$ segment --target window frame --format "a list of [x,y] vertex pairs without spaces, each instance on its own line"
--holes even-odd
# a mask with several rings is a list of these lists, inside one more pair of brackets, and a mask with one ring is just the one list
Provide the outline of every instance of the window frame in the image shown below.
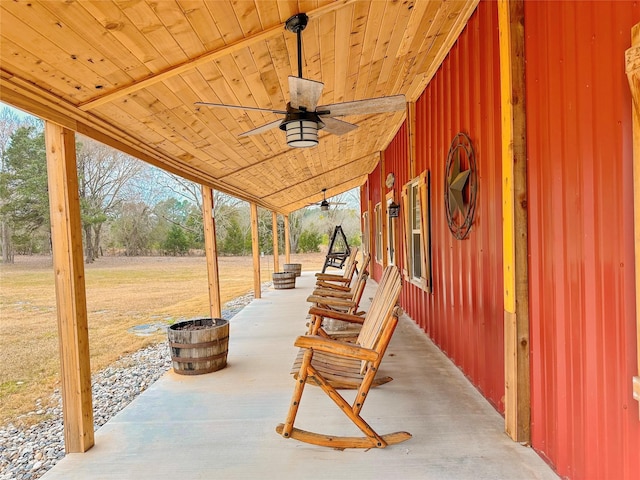
[[363,254],[370,254],[370,231],[369,214],[368,210],[362,213],[361,237]]
[[383,236],[382,231],[382,214],[381,201],[374,206],[375,234],[375,259],[378,264],[383,264],[383,245],[382,240]]
[[[404,264],[403,273],[406,280],[429,293],[433,293],[431,262],[430,193],[430,172],[426,170],[418,176],[412,179],[403,186],[402,193],[402,207],[404,223],[404,231],[405,235],[403,248],[404,254]],[[417,187],[416,194],[420,216],[420,229],[413,228],[414,211],[411,199],[411,189]],[[414,256],[415,238],[417,233],[419,229],[419,239],[420,263],[421,269],[419,277],[415,275],[414,266]]]

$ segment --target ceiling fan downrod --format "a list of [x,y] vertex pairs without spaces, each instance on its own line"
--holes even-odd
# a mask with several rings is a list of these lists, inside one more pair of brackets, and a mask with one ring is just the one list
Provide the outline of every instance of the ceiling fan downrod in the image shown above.
[[296,34],[297,38],[297,49],[298,71],[298,77],[303,79],[302,68],[302,46],[301,33],[306,27],[308,23],[308,16],[304,13],[300,13],[295,15],[294,15],[287,20],[285,24],[285,29],[291,32]]

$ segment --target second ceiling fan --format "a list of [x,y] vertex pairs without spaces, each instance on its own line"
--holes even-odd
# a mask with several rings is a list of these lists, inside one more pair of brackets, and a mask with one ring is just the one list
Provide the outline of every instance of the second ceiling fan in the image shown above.
[[254,107],[204,102],[198,102],[194,104],[204,106],[267,112],[284,115],[284,119],[274,121],[240,134],[244,136],[259,134],[277,127],[286,132],[286,140],[288,145],[292,147],[311,147],[318,144],[318,130],[323,129],[332,134],[343,135],[355,129],[357,125],[334,118],[349,115],[356,115],[382,113],[405,110],[406,106],[405,95],[397,95],[319,106],[317,104],[321,96],[324,83],[302,78],[302,70],[301,33],[308,24],[308,16],[301,12],[288,19],[285,25],[287,30],[297,35],[297,46],[298,76],[289,76],[289,86],[290,100],[285,110],[277,110]]
[[310,206],[320,206],[320,210],[323,211],[328,211],[331,204],[332,205],[344,205],[345,203],[346,202],[342,202],[328,201],[326,198],[326,192],[327,188],[322,188],[323,198],[321,202],[308,204]]

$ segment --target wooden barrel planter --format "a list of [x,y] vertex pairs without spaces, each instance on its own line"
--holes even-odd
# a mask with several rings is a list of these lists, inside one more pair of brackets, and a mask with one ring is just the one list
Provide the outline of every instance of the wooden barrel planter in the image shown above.
[[299,263],[285,263],[283,267],[283,271],[286,272],[294,272],[296,277],[300,277],[301,275],[301,269],[302,265]]
[[183,375],[195,375],[213,372],[224,368],[227,363],[229,328],[228,320],[216,318],[203,318],[179,322],[170,326],[167,330],[174,372]]
[[296,277],[294,272],[277,272],[272,275],[274,289],[290,289],[295,288],[295,281]]

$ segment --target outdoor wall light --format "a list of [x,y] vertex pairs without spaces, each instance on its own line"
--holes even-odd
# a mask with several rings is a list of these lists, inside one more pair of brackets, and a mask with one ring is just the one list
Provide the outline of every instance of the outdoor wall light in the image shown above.
[[394,202],[390,203],[387,208],[389,217],[391,218],[395,218],[399,217],[399,212],[400,206]]

